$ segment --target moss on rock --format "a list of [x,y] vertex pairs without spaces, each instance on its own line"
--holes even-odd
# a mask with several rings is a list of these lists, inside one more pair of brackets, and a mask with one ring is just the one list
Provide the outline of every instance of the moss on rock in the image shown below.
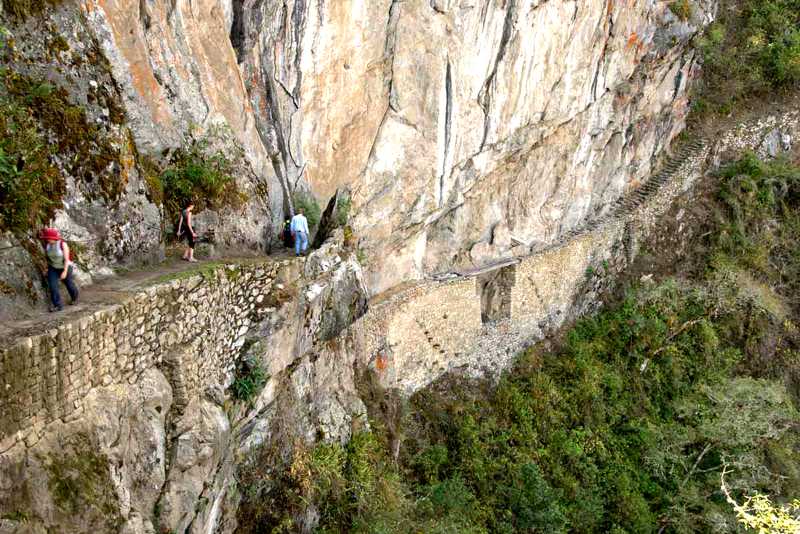
[[64,178],[52,162],[52,149],[34,114],[29,106],[15,98],[4,98],[0,97],[0,207],[0,229],[25,230],[43,223],[49,219],[60,205],[60,200],[65,191]]
[[14,18],[18,20],[24,20],[31,16],[37,16],[41,15],[46,11],[48,7],[54,7],[61,4],[61,0],[3,0],[4,9]]
[[48,474],[48,488],[59,511],[70,516],[80,516],[80,522],[107,532],[117,531],[122,522],[107,459],[97,451],[88,436],[78,435],[71,438],[64,450],[75,452],[50,457],[46,467]]
[[124,190],[129,175],[124,170],[134,164],[124,165],[122,150],[90,120],[82,107],[73,104],[64,88],[55,86],[43,79],[35,79],[11,69],[2,69],[0,73],[0,104],[4,112],[0,122],[0,194],[4,200],[1,224],[4,228],[23,231],[44,223],[51,218],[65,191],[64,179],[58,167],[68,174],[86,183],[97,183],[98,195],[108,201],[115,201]]

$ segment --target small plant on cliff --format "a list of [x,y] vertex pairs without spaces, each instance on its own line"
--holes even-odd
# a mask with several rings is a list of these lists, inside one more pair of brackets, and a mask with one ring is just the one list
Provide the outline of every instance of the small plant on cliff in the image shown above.
[[673,0],[669,5],[670,10],[681,20],[686,21],[691,18],[692,12],[692,8],[689,0]]
[[477,503],[462,483],[451,481],[436,487],[421,497],[414,496],[404,484],[395,464],[387,454],[376,433],[355,433],[347,446],[336,443],[320,443],[312,448],[296,442],[289,458],[267,445],[245,466],[240,475],[245,488],[237,519],[242,532],[293,532],[302,530],[304,517],[310,504],[315,507],[321,518],[317,533],[330,534],[343,532],[372,533],[398,533],[412,532],[480,534],[487,531],[474,528],[470,521],[476,515]]
[[13,34],[4,26],[0,25],[0,51],[6,48],[10,48],[12,44]]
[[60,4],[62,0],[3,0],[3,6],[5,10],[18,20],[23,20],[30,16],[34,16],[42,14],[48,6],[56,6]]
[[336,223],[338,227],[345,228],[349,221],[349,217],[352,205],[352,201],[350,195],[345,193],[341,195],[337,203],[336,210]]
[[59,171],[51,163],[51,149],[47,138],[40,132],[38,124],[30,110],[10,98],[0,98],[0,228],[23,231],[41,225],[51,218],[55,209],[60,206],[60,200],[65,188],[64,180]]
[[191,139],[185,147],[174,152],[166,169],[160,175],[160,185],[151,179],[151,186],[155,190],[162,189],[164,205],[170,214],[175,215],[183,209],[189,200],[194,200],[197,212],[207,208],[217,209],[229,206],[240,206],[246,198],[239,190],[234,179],[235,160],[218,147],[220,138],[212,132],[205,136]]
[[244,359],[237,370],[237,375],[231,386],[234,396],[238,400],[244,402],[249,402],[257,396],[263,388],[267,381],[268,377],[263,367],[260,362],[254,359]]

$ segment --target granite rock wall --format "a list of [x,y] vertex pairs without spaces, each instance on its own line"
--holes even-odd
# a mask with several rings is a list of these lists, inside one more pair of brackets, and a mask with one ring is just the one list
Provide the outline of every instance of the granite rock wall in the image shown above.
[[36,442],[48,424],[56,420],[72,421],[83,413],[83,399],[94,387],[115,385],[124,387],[136,383],[147,369],[159,366],[170,380],[176,404],[184,406],[211,386],[228,387],[241,348],[249,332],[263,318],[269,307],[272,284],[281,265],[272,263],[221,267],[206,273],[155,285],[116,304],[38,335],[20,338],[0,349],[0,421],[2,452],[22,439],[29,446]]
[[[639,244],[659,229],[658,219],[707,173],[751,150],[765,158],[795,153],[800,135],[800,113],[795,106],[786,106],[782,111],[749,120],[712,138],[696,137],[684,143],[673,156],[665,161],[659,172],[597,217],[568,232],[552,245],[533,244],[531,249],[514,257],[469,269],[439,273],[424,281],[403,285],[372,300],[369,311],[342,335],[360,360],[377,374],[386,388],[397,388],[409,395],[449,371],[495,376],[506,370],[520,351],[600,304],[601,295],[637,256]],[[325,358],[327,349],[322,347],[318,357]]]
[[[158,253],[162,215],[146,180],[145,159],[161,161],[193,137],[220,128],[229,133],[227,144],[242,149],[245,161],[234,177],[249,199],[241,209],[206,214],[204,219],[226,245],[257,247],[271,242],[297,191],[309,191],[323,205],[339,187],[352,190],[352,227],[367,258],[367,284],[373,296],[402,282],[452,268],[463,268],[515,254],[514,239],[550,244],[597,215],[651,173],[664,149],[684,127],[688,104],[687,89],[700,69],[690,40],[715,17],[715,0],[693,0],[690,20],[677,19],[664,1],[550,0],[406,0],[258,0],[85,0],[49,6],[42,15],[21,21],[0,14],[16,40],[17,51],[3,61],[66,87],[70,101],[80,104],[109,141],[109,165],[89,176],[69,176],[64,204],[56,220],[75,239],[87,243],[88,271],[102,275],[108,265]],[[97,196],[96,183],[109,183],[114,194]],[[52,41],[67,49],[51,53]]]
[[[264,443],[291,448],[291,439],[347,441],[353,430],[366,425],[358,383],[364,372],[374,373],[383,387],[409,395],[449,371],[495,376],[509,367],[520,350],[597,305],[601,294],[637,255],[640,240],[658,230],[659,217],[708,170],[749,148],[767,156],[793,149],[800,134],[800,114],[796,107],[743,124],[711,140],[701,138],[687,142],[657,174],[604,213],[568,233],[555,244],[534,245],[524,254],[477,268],[443,272],[424,281],[408,283],[372,299],[366,311],[366,290],[355,254],[336,245],[339,235],[305,260],[270,261],[215,267],[194,276],[159,282],[97,312],[44,333],[10,340],[0,348],[2,440],[0,445],[0,533],[41,532],[57,527],[63,532],[114,531],[142,534],[164,529],[196,533],[233,532],[236,526],[236,467]],[[248,404],[233,404],[224,389],[233,378],[233,367],[244,357],[260,360],[268,376],[262,392]]]

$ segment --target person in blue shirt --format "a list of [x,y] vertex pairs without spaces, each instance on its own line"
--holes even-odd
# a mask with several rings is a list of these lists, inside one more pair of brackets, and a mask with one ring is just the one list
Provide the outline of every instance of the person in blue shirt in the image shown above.
[[297,214],[292,218],[290,226],[292,234],[294,237],[295,252],[297,257],[308,248],[308,243],[309,231],[307,219],[303,214],[302,210],[298,210]]

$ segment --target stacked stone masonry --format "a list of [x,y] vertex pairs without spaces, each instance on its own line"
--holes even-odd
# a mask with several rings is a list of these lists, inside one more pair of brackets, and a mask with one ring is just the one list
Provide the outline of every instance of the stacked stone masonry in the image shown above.
[[428,384],[449,370],[458,369],[473,375],[496,374],[509,366],[517,354],[552,331],[596,306],[603,291],[637,256],[639,242],[658,230],[657,222],[677,198],[690,189],[707,170],[748,150],[754,151],[761,157],[776,156],[769,140],[775,138],[788,150],[791,140],[800,138],[800,111],[793,110],[744,123],[712,141],[699,137],[685,143],[650,180],[620,199],[603,213],[580,228],[566,233],[558,241],[515,258],[505,258],[467,271],[433,274],[430,279],[374,301],[368,313],[350,328],[349,336],[355,348],[380,377],[386,387],[396,387],[409,394]]
[[[311,350],[317,358],[341,359],[340,349],[346,346],[360,362],[373,368],[387,387],[396,387],[410,394],[450,370],[461,369],[473,374],[502,371],[508,367],[517,353],[558,327],[595,306],[602,289],[635,258],[640,239],[656,230],[660,215],[711,166],[748,148],[768,157],[771,148],[763,143],[775,132],[791,132],[792,139],[800,138],[800,112],[796,110],[733,129],[713,143],[700,139],[686,144],[684,149],[666,163],[662,171],[580,229],[565,234],[558,242],[515,258],[509,258],[465,272],[447,273],[409,284],[374,298],[366,314],[349,326],[336,343],[322,341]],[[222,266],[210,273],[159,284],[128,297],[125,301],[36,336],[17,339],[10,347],[0,347],[0,454],[21,441],[28,447],[37,441],[50,421],[70,421],[82,414],[82,399],[92,387],[134,384],[145,370],[158,365],[169,377],[179,409],[210,386],[227,386],[247,336],[269,311],[272,287],[281,263]],[[283,358],[288,366],[294,357]]]
[[478,375],[506,369],[516,354],[568,320],[584,312],[599,294],[598,285],[611,281],[637,253],[628,249],[642,237],[652,231],[656,222],[679,194],[687,190],[698,176],[710,152],[709,144],[701,140],[690,144],[665,166],[666,171],[619,203],[616,208],[555,244],[524,256],[477,268],[469,272],[437,276],[373,305],[368,313],[351,327],[359,353],[368,359],[387,387],[397,387],[409,394],[434,380],[444,372],[457,368]]
[[188,277],[160,283],[136,293],[119,303],[37,335],[17,339],[11,347],[0,348],[0,454],[21,440],[30,445],[38,439],[47,424],[55,420],[70,421],[82,414],[82,400],[93,387],[134,384],[144,371],[155,366],[164,369],[172,384],[179,409],[210,386],[218,385],[227,386],[246,336],[268,310],[268,299],[277,268],[277,264],[257,263],[225,266]]

